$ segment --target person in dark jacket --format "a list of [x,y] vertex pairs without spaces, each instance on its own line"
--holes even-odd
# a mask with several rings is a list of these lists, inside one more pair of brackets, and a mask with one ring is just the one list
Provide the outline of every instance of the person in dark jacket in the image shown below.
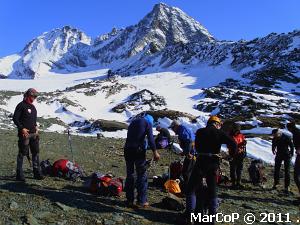
[[300,129],[297,128],[295,122],[291,122],[287,124],[287,129],[292,133],[293,137],[293,143],[296,150],[296,157],[294,169],[294,179],[299,191],[299,195],[300,193]]
[[42,175],[41,177],[39,158],[39,138],[37,126],[37,111],[33,103],[39,93],[35,89],[31,88],[25,92],[23,101],[18,104],[16,108],[13,116],[13,120],[18,130],[18,136],[19,138],[18,142],[19,152],[17,158],[17,170],[16,179],[19,181],[25,181],[23,170],[23,160],[24,156],[29,157],[29,150],[31,151],[32,157],[32,163],[34,178],[37,179],[43,179]]
[[[150,115],[146,115],[135,119],[129,124],[126,142],[124,148],[124,154],[126,162],[126,167],[127,175],[125,183],[126,196],[127,200],[127,205],[130,207],[134,207],[134,190],[136,185],[137,191],[137,206],[147,207],[149,204],[147,198],[147,186],[148,188],[146,169],[146,156],[145,141],[146,135],[148,140],[148,144],[153,152],[153,158],[155,161],[159,160],[160,156],[156,149],[153,134],[153,124],[154,118]],[[137,177],[135,186],[134,172],[134,168],[136,169],[136,173]]]
[[273,189],[276,189],[279,182],[280,174],[280,170],[282,162],[284,162],[285,180],[285,192],[287,193],[289,192],[290,180],[290,169],[291,159],[293,155],[294,147],[291,138],[284,134],[278,129],[275,129],[271,131],[273,136],[272,145],[272,151],[275,156],[276,154],[275,161],[274,182]]
[[168,147],[171,141],[171,136],[169,130],[165,128],[161,127],[161,125],[157,125],[156,130],[160,133],[156,136],[155,141],[155,143],[157,148],[161,148],[162,149]]
[[[203,183],[202,181],[205,177],[207,186],[207,191],[204,196],[199,196],[199,198],[206,198],[208,202],[208,211],[209,215],[215,215],[217,211],[218,204],[217,197],[217,179],[216,179],[219,167],[220,160],[219,156],[221,147],[222,144],[226,144],[229,150],[230,148],[232,154],[237,153],[237,146],[234,140],[224,132],[220,130],[222,124],[220,119],[216,116],[211,116],[208,121],[206,127],[200,129],[196,132],[195,145],[196,150],[198,154],[196,162],[189,181],[187,189],[186,202],[186,209],[185,214],[188,218],[192,212],[193,213],[196,207],[196,192]],[[214,224],[214,221],[211,223]]]
[[190,178],[193,168],[195,164],[195,153],[194,144],[195,136],[193,132],[185,126],[181,124],[180,123],[179,121],[175,120],[171,123],[170,128],[174,131],[176,135],[178,135],[179,144],[183,151],[183,154],[185,157],[183,164],[182,172],[183,180],[183,185],[185,188]]

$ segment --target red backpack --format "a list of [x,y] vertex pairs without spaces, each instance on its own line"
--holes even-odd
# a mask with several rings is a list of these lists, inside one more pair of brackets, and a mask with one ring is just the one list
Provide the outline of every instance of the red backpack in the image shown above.
[[66,159],[62,159],[55,161],[52,168],[53,173],[53,177],[54,176],[60,177],[72,180],[76,180],[79,177],[83,177],[83,171],[79,166],[79,165],[70,161]]
[[120,196],[123,190],[123,179],[119,178],[112,178],[112,175],[108,174],[107,175],[103,175],[99,173],[96,172],[92,174],[91,180],[88,186],[89,191],[93,193],[105,196]]

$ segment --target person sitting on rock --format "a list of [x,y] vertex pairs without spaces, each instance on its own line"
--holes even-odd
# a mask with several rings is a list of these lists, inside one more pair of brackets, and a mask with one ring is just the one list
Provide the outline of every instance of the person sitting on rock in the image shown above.
[[290,178],[290,169],[291,159],[293,155],[294,147],[291,138],[284,134],[278,129],[273,129],[272,132],[273,137],[272,146],[272,151],[275,156],[276,154],[275,161],[274,182],[273,189],[277,189],[277,185],[279,184],[280,172],[282,161],[284,161],[285,181],[285,192],[289,194]]
[[[146,152],[145,143],[145,137],[147,136],[149,146],[153,152],[153,158],[155,161],[159,160],[160,156],[156,149],[155,143],[153,135],[153,124],[154,120],[151,115],[146,114],[140,117],[135,118],[130,124],[128,128],[127,136],[126,141],[124,148],[124,155],[126,163],[126,170],[127,174],[125,184],[127,203],[127,207],[135,207],[134,202],[134,192],[135,186],[137,189],[137,205],[143,207],[148,207],[149,205],[147,198],[147,188],[148,186],[146,169],[147,170]],[[135,180],[134,173],[135,169],[137,177],[135,185]]]
[[161,126],[159,123],[156,128],[156,130],[160,133],[156,136],[155,143],[157,148],[159,149],[163,149],[168,147],[171,141],[171,136],[169,130],[165,128],[161,127]]

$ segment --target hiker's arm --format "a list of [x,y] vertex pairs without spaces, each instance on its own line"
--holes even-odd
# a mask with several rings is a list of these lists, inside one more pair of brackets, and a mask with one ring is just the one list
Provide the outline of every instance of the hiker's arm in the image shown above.
[[276,147],[277,149],[276,141],[274,138],[272,141],[272,152],[275,156],[276,152]]
[[156,151],[156,147],[153,134],[153,129],[151,125],[150,124],[147,128],[147,135],[148,143],[150,147],[153,152]]
[[222,136],[222,140],[223,138],[222,142],[224,142],[221,144],[226,144],[228,149],[230,149],[230,153],[234,155],[235,154],[238,152],[238,147],[236,143],[231,137],[226,134],[227,133],[221,132],[223,133]]
[[22,107],[19,103],[19,106],[18,104],[14,112],[13,119],[14,124],[17,126],[18,130],[22,130],[24,128],[21,122],[20,123],[20,119],[22,112]]
[[156,162],[157,161],[160,159],[160,156],[156,148],[156,147],[153,135],[153,130],[152,125],[149,125],[147,128],[147,134],[148,144],[149,144],[151,149],[153,152],[153,158]]
[[197,152],[200,148],[200,139],[199,141],[201,134],[200,136],[200,132],[199,129],[196,133],[195,140],[195,148]]
[[291,138],[289,138],[289,142],[290,152],[290,156],[293,157],[294,153],[294,146],[293,142]]

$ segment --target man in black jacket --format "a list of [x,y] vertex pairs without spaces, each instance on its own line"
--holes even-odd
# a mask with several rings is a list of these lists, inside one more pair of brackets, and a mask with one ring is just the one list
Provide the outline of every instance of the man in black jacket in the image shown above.
[[299,191],[299,195],[300,193],[300,129],[297,128],[295,122],[291,122],[287,124],[287,128],[293,135],[293,143],[296,150],[296,159],[294,169],[294,179]]
[[17,170],[16,179],[19,181],[25,181],[23,170],[23,160],[24,156],[29,156],[29,148],[32,155],[32,162],[34,177],[36,179],[44,179],[41,175],[39,161],[39,139],[37,127],[37,111],[33,103],[36,98],[38,94],[36,90],[31,88],[25,92],[23,101],[18,104],[16,108],[13,116],[13,120],[18,129],[18,135],[19,139],[18,142],[19,152],[17,158]]
[[272,132],[273,137],[272,146],[272,151],[275,156],[276,154],[275,161],[274,182],[273,189],[276,189],[277,185],[279,184],[280,172],[282,161],[284,162],[285,178],[285,192],[287,193],[289,192],[290,178],[290,169],[291,159],[293,155],[294,147],[291,138],[284,134],[278,129],[274,129]]
[[[217,183],[216,178],[219,167],[220,160],[219,156],[221,147],[222,144],[226,144],[233,154],[237,152],[237,145],[234,140],[222,131],[220,130],[221,126],[221,120],[216,116],[211,116],[207,123],[207,127],[199,129],[196,133],[195,143],[195,147],[198,154],[197,160],[195,165],[187,187],[186,206],[186,214],[187,218],[193,213],[196,207],[196,191],[201,189],[202,181],[205,177],[207,185],[207,193],[200,193],[200,198],[207,198],[208,204],[209,215],[215,215],[217,211],[218,204],[217,199]],[[215,224],[213,220],[211,224]]]

